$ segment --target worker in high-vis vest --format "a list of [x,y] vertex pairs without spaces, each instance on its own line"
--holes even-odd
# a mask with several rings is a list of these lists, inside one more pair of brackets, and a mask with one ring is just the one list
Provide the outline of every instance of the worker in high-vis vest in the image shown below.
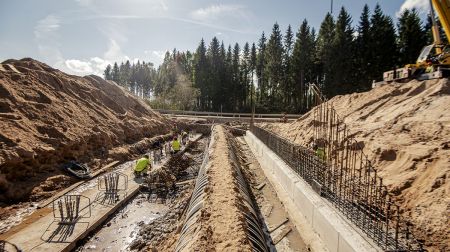
[[172,153],[174,154],[179,152],[181,147],[180,142],[179,142],[177,137],[175,136],[171,144],[172,146],[171,145],[172,149]]
[[134,172],[134,173],[136,176],[147,175],[147,172],[150,168],[151,170],[151,162],[150,158],[148,154],[145,154],[143,157],[137,160],[135,165]]
[[326,149],[322,147],[318,147],[316,151],[317,158],[318,156],[320,160],[325,161],[326,157],[325,150]]
[[313,148],[314,150],[316,155],[320,160],[325,161],[326,159],[326,157],[325,148],[321,146],[316,145],[315,144]]

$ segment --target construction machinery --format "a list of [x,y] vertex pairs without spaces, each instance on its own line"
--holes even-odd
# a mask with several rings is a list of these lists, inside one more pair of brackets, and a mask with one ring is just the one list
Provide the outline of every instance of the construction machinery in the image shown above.
[[[430,4],[432,24],[432,31],[434,42],[433,44],[425,46],[422,50],[415,64],[409,64],[402,68],[384,72],[383,77],[383,83],[395,81],[403,81],[413,79],[423,80],[436,79],[450,76],[450,47],[448,39],[450,39],[450,0],[430,0]],[[436,11],[440,22],[446,36],[446,41],[443,41],[439,32],[439,27],[435,19],[435,15],[434,11]],[[374,83],[375,85],[379,83]]]

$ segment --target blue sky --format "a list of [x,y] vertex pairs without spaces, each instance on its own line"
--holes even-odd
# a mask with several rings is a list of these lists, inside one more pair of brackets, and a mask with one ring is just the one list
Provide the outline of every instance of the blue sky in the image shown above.
[[[132,60],[151,61],[157,65],[161,63],[165,51],[175,48],[182,50],[195,50],[202,37],[209,43],[213,36],[217,36],[219,40],[223,40],[226,45],[235,43],[256,42],[263,30],[269,35],[274,22],[278,22],[283,32],[290,23],[296,32],[303,19],[307,19],[312,26],[318,28],[325,15],[330,9],[330,0],[263,1],[259,0],[216,1],[212,0],[66,0],[0,0],[0,61],[11,58],[33,57],[63,71],[78,75],[95,74],[100,75],[106,65],[115,61]],[[401,9],[416,7],[423,15],[428,9],[428,0],[378,0],[385,13],[395,18]],[[367,2],[372,11],[377,1],[365,0],[334,0],[334,15],[343,5],[351,14],[355,25],[358,21],[363,5]]]

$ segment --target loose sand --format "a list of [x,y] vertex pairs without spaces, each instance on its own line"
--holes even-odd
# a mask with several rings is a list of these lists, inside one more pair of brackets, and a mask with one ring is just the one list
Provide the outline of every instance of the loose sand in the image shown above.
[[250,244],[245,231],[246,227],[244,216],[242,211],[245,211],[239,191],[235,171],[232,166],[229,155],[230,150],[230,146],[226,138],[225,129],[219,125],[214,128],[213,136],[215,139],[210,156],[207,173],[209,179],[209,183],[205,191],[207,195],[205,199],[205,204],[202,210],[200,222],[196,224],[200,230],[191,242],[190,241],[183,251],[251,251]]
[[[426,81],[414,81],[404,84],[392,84],[379,87],[367,92],[334,97],[330,101],[356,138],[365,145],[364,151],[373,162],[384,182],[397,197],[398,202],[404,210],[404,217],[411,220],[415,226],[415,236],[426,240],[429,249],[439,251],[450,250],[450,112],[450,81],[446,79]],[[280,123],[272,124],[262,124],[265,128],[306,146],[312,141],[312,127],[313,113],[309,112],[295,122],[287,124]]]

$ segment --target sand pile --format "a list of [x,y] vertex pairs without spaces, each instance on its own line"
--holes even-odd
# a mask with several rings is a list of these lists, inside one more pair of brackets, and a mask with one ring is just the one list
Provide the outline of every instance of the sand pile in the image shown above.
[[[384,182],[397,197],[408,219],[412,220],[416,228],[416,236],[428,240],[428,245],[436,249],[446,250],[450,249],[450,115],[450,81],[446,79],[426,81],[414,81],[404,84],[392,84],[379,87],[367,92],[334,97],[330,101],[349,127],[350,131],[355,134],[356,139],[363,142],[365,146],[364,151],[373,162]],[[288,124],[265,124],[264,127],[269,129],[300,144],[307,145],[312,141],[312,126],[313,114],[310,112],[295,122]]]
[[29,198],[32,191],[49,178],[61,174],[60,165],[70,160],[77,160],[84,163],[107,159],[120,152],[127,151],[119,148],[125,144],[130,145],[144,138],[169,132],[166,121],[163,117],[156,113],[142,101],[134,97],[112,82],[106,81],[97,76],[78,77],[66,74],[30,58],[19,60],[7,60],[2,64],[12,64],[20,73],[10,71],[5,67],[6,71],[0,71],[0,203],[12,202]]

